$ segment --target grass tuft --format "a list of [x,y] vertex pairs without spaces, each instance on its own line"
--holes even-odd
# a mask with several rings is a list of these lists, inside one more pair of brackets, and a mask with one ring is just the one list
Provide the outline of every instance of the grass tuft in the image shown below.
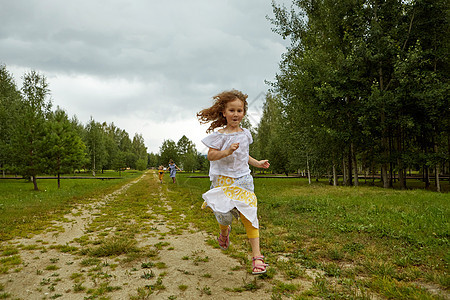
[[140,252],[136,246],[136,241],[133,239],[117,237],[113,237],[102,242],[100,246],[89,251],[89,255],[96,257],[101,257],[118,256],[122,254],[126,254],[130,252]]

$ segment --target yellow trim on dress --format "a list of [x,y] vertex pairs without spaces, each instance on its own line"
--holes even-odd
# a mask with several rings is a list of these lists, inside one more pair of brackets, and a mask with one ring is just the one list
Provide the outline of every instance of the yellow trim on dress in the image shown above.
[[227,197],[233,200],[244,202],[250,206],[252,207],[256,207],[257,205],[257,199],[255,193],[247,191],[246,190],[236,186],[231,186],[227,187],[222,187],[222,188],[224,192]]
[[[220,175],[217,180],[217,187],[221,187],[226,196],[230,199],[237,201],[243,202],[252,207],[257,207],[257,198],[254,192],[248,191],[238,186],[233,186],[235,179],[227,176]],[[207,203],[205,201],[202,206],[202,210],[206,207]]]

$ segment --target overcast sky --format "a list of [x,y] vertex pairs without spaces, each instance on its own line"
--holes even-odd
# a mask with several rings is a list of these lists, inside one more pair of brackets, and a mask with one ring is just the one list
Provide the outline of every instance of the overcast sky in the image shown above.
[[[163,140],[171,139],[177,142],[184,134],[195,143],[199,151],[206,152],[200,141],[205,135],[206,125],[199,125],[195,113],[211,105],[213,96],[221,91],[235,88],[249,94],[249,117],[254,125],[259,119],[264,97],[269,88],[264,80],[273,81],[278,69],[279,63],[288,43],[279,36],[271,31],[272,26],[265,16],[273,17],[271,0],[169,0],[165,1],[133,0],[125,1],[119,0],[97,1],[87,0],[71,1],[49,0],[0,0],[0,62],[14,75],[18,88],[22,86],[22,74],[34,69],[48,78],[53,106],[65,109],[70,116],[75,115],[85,125],[91,117],[98,122],[113,122],[118,127],[127,131],[132,139],[135,133],[142,134],[149,152],[158,153]],[[290,0],[276,0],[289,6]]]

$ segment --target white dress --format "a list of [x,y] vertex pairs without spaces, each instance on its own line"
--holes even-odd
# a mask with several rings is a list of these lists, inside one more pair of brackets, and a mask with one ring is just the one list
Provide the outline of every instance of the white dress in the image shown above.
[[249,220],[254,228],[258,228],[259,226],[257,215],[257,199],[254,190],[253,179],[251,175],[248,163],[249,155],[249,145],[253,142],[251,134],[246,128],[242,131],[229,134],[215,132],[203,139],[202,141],[207,147],[222,150],[228,149],[232,143],[239,143],[239,148],[231,155],[219,160],[210,162],[210,179],[212,182],[211,189],[202,195],[205,201],[202,207],[210,207],[213,211],[219,223],[223,225],[231,224],[232,216],[232,212],[235,208]]

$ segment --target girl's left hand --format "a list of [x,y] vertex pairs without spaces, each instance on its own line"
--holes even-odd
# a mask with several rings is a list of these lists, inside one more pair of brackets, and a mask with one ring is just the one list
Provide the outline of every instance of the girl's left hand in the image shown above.
[[258,162],[260,166],[260,168],[265,168],[265,169],[269,168],[270,164],[268,161],[269,160],[260,160],[262,161],[258,161]]

